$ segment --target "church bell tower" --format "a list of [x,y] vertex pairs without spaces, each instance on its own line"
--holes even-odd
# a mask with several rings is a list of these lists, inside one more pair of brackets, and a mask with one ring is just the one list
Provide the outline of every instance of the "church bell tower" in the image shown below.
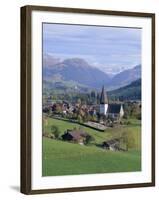
[[100,114],[106,115],[108,107],[108,101],[107,94],[106,94],[104,86],[103,85],[100,99]]

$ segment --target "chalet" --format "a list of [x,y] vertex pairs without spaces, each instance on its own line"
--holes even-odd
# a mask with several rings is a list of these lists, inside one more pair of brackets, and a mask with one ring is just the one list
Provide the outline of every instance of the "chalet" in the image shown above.
[[108,102],[108,98],[104,88],[104,86],[103,86],[100,99],[99,112],[102,115],[104,115],[109,118],[109,117],[111,118],[118,119],[123,117],[124,113],[123,105],[121,104],[109,104]]
[[56,102],[58,103],[54,103],[51,108],[53,112],[57,112],[58,113],[59,112],[60,114],[60,112],[64,114],[68,114],[67,113],[69,110],[69,104],[68,104],[64,102]]
[[120,139],[111,139],[113,140],[104,141],[102,145],[103,148],[107,150],[115,151],[120,150]]
[[74,143],[84,144],[87,136],[88,136],[88,134],[82,130],[79,129],[75,130],[77,129],[73,130],[69,130],[69,129],[62,135],[62,139],[65,141],[76,142]]

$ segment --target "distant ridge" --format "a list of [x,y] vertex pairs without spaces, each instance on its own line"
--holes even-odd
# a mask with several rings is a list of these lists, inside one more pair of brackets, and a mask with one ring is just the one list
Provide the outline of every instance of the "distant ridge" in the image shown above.
[[123,71],[113,77],[108,84],[108,88],[110,89],[114,89],[127,85],[136,80],[140,78],[141,78],[141,65],[138,65],[134,67],[134,68],[126,70]]
[[[91,65],[83,59],[79,58],[66,59],[62,61],[59,59],[55,59],[51,57],[49,61],[43,63],[43,80],[44,88],[50,89],[54,89],[58,84],[59,86],[61,82],[62,87],[77,87],[81,86],[81,87],[99,90],[104,84],[108,91],[116,89],[125,86],[138,79],[141,78],[141,65],[138,65],[131,69],[125,70],[119,73],[112,77],[111,76],[96,68]],[[54,83],[59,83],[57,84]]]
[[96,68],[88,64],[85,60],[77,58],[72,58],[74,59],[68,59],[61,62],[52,66],[53,67],[44,67],[43,70],[43,77],[46,82],[52,78],[52,80],[58,77],[61,77],[61,81],[73,81],[86,86],[89,87],[100,88],[103,84],[107,84],[110,80],[111,78],[107,74]]
[[123,100],[141,100],[141,79],[137,79],[139,80],[134,81],[128,85],[115,90],[111,91],[108,92],[108,96],[113,99],[113,98],[117,98]]

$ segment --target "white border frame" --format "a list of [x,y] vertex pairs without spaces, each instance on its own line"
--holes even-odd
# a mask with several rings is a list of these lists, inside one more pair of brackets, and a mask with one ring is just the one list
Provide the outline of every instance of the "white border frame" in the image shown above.
[[[32,158],[31,162],[32,164],[31,168],[32,174],[32,190],[43,189],[64,188],[108,185],[129,184],[144,183],[151,182],[151,159],[151,146],[152,142],[151,131],[152,124],[151,123],[151,110],[151,106],[146,106],[151,104],[151,68],[152,64],[151,59],[152,55],[151,42],[152,35],[151,18],[119,16],[103,15],[91,14],[91,16],[88,14],[68,13],[58,12],[36,11],[32,11],[32,137],[32,145]],[[112,26],[138,27],[142,28],[142,172],[116,173],[101,174],[79,175],[46,177],[42,177],[42,109],[41,111],[42,105],[42,58],[41,59],[42,53],[41,51],[42,47],[42,29],[42,22],[58,23],[79,24]]]

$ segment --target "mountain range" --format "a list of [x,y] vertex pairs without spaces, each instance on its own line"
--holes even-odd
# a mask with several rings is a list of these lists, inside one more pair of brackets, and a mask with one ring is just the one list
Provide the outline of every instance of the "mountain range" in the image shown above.
[[141,65],[139,65],[135,66],[135,67],[131,69],[125,70],[117,74],[112,78],[108,84],[108,86],[109,90],[125,86],[136,80],[141,78]]
[[120,99],[124,100],[122,99],[132,100],[141,99],[141,79],[137,79],[137,80],[132,82],[128,85],[117,89],[115,90],[109,91],[108,94],[109,98],[113,99],[116,98]]
[[106,73],[105,73],[99,69],[96,68],[91,65],[83,59],[77,58],[73,58],[71,59],[67,59],[62,61],[60,60],[56,60],[56,62],[49,62],[49,64],[45,62],[43,62],[43,82],[44,88],[51,89],[57,88],[57,86],[64,87],[70,87],[78,89],[83,89],[85,90],[86,88],[99,90],[104,84],[107,90],[113,90],[127,85],[136,80],[141,78],[141,65],[138,65],[131,69],[125,70],[119,73],[114,76],[113,77]]

